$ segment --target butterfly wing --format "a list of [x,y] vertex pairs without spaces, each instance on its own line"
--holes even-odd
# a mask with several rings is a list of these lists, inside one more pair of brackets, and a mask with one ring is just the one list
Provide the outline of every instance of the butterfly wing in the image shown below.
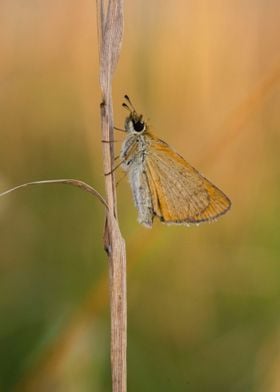
[[150,190],[154,214],[158,216],[160,220],[166,223],[188,224],[214,220],[228,211],[231,205],[229,198],[220,190],[214,185],[200,174],[197,170],[190,165],[164,142],[150,135],[149,146],[145,160],[146,172],[147,180]]

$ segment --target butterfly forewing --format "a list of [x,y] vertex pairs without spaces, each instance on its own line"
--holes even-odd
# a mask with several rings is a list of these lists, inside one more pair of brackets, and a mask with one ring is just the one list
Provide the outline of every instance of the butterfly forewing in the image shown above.
[[225,213],[230,208],[230,200],[215,186],[190,165],[164,142],[154,137],[150,134],[145,135],[149,140],[145,163],[147,180],[150,190],[154,214],[158,216],[161,220],[167,223],[197,223],[205,221],[210,221]]

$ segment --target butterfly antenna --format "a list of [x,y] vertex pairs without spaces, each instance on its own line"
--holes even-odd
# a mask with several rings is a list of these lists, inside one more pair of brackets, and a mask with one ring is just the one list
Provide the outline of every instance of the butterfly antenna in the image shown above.
[[128,96],[129,95],[124,95],[124,97],[127,101],[133,110],[135,112],[136,112],[135,108],[130,99]]
[[122,106],[130,112],[132,112],[131,108],[125,103],[123,103]]

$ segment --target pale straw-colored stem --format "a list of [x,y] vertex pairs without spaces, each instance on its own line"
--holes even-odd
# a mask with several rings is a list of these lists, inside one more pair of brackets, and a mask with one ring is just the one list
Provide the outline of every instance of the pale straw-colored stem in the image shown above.
[[[117,220],[116,195],[114,174],[112,170],[114,159],[113,143],[103,143],[104,173],[112,173],[105,177],[105,187],[108,206],[105,228],[104,239],[104,245],[109,258],[110,300],[111,326],[111,358],[112,392],[126,392],[126,380],[127,376],[126,363],[127,331],[127,310],[126,287],[126,256],[125,243],[120,232]],[[102,96],[101,109],[101,119],[102,139],[108,141],[113,141],[113,124],[112,87],[112,77],[118,61],[122,39],[123,31],[123,0],[108,0],[106,9],[104,0],[97,0],[97,15],[99,44],[100,66],[100,84]]]

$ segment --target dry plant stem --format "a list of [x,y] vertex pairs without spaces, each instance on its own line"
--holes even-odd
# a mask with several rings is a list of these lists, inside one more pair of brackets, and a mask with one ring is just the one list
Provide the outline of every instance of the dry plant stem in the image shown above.
[[[114,184],[114,173],[105,177],[107,199],[109,208],[107,213],[104,237],[104,245],[109,257],[110,298],[111,322],[111,360],[112,382],[112,388],[113,392],[126,392],[126,356],[127,325],[126,317],[127,319],[126,279],[126,263],[125,244],[120,232],[119,227],[114,215],[116,203],[115,193],[112,184]],[[102,132],[106,132],[108,128],[107,118],[104,104],[101,109],[102,127]],[[106,152],[104,150],[104,170],[112,166],[112,159],[108,160]]]
[[111,327],[111,358],[112,392],[126,392],[126,373],[127,319],[126,278],[126,258],[125,243],[120,232],[117,220],[117,216],[115,182],[114,174],[112,171],[114,159],[113,133],[112,81],[112,77],[118,61],[122,39],[123,29],[123,0],[108,0],[106,8],[105,1],[101,0],[97,0],[97,18],[99,41],[100,69],[100,84],[102,96],[101,111],[101,117],[102,139],[110,142],[103,144],[104,173],[111,173],[105,177],[105,186],[108,208],[106,218],[104,237],[104,246],[107,252],[109,259],[110,299]]

